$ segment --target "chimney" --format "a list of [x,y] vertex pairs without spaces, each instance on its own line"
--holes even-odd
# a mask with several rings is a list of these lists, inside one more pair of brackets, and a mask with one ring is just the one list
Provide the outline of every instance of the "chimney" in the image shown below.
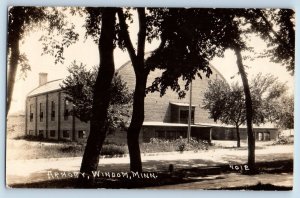
[[39,86],[41,86],[47,83],[47,73],[39,73]]

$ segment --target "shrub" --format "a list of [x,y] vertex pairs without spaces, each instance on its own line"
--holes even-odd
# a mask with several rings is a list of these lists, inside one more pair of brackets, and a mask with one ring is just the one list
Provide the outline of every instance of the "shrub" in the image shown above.
[[200,140],[198,141],[192,138],[191,138],[189,143],[187,138],[181,138],[176,140],[175,139],[176,150],[181,152],[185,151],[189,151],[194,150],[194,151],[203,150],[207,150],[209,145],[209,143],[208,142],[204,140]]
[[101,155],[108,155],[113,156],[118,155],[122,155],[126,153],[127,153],[126,147],[124,146],[122,146],[111,144],[107,145],[103,145],[101,152]]
[[141,148],[142,152],[148,153],[155,152],[166,152],[179,151],[181,152],[186,151],[190,151],[195,150],[193,151],[203,150],[207,150],[209,145],[208,141],[200,140],[198,141],[192,138],[188,144],[188,139],[184,138],[180,138],[175,140],[168,140],[155,138],[151,138],[149,143],[142,143]]
[[83,147],[76,145],[65,145],[67,146],[63,146],[60,148],[58,150],[63,153],[81,153],[83,151]]
[[290,137],[280,136],[277,140],[272,143],[272,145],[282,145],[293,144],[294,142],[294,141],[293,137]]

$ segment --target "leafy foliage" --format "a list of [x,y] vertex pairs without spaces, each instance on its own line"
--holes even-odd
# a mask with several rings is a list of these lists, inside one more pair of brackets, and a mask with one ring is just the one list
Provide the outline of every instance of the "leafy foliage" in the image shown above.
[[269,57],[272,62],[283,64],[293,75],[295,64],[295,14],[294,10],[290,9],[249,9],[246,16],[248,22],[250,25],[247,31],[258,34],[262,38],[268,43],[268,48],[262,55],[262,57]]
[[[75,60],[68,69],[70,75],[65,78],[61,86],[64,92],[68,95],[67,99],[73,103],[74,107],[72,113],[81,120],[85,122],[89,121],[91,119],[92,111],[93,97],[94,89],[97,73],[98,73],[96,67],[91,70],[87,70],[85,65],[81,63],[79,65]],[[113,93],[111,98],[110,105],[108,111],[108,117],[106,122],[108,129],[112,130],[118,127],[125,127],[127,121],[130,114],[129,110],[129,106],[132,101],[132,93],[130,93],[127,87],[125,82],[116,74],[113,79],[112,84],[110,88],[110,92]]]
[[[150,87],[147,88],[147,92],[160,91],[161,95],[164,95],[167,88],[169,87],[174,91],[178,92],[180,97],[184,97],[189,84],[195,77],[196,75],[201,78],[204,74],[208,78],[212,73],[208,62],[216,56],[222,57],[226,48],[238,46],[243,49],[246,49],[245,44],[241,41],[240,36],[241,32],[239,28],[239,23],[235,19],[236,15],[245,10],[223,9],[165,9],[149,9],[157,19],[155,23],[153,18],[150,24],[157,24],[159,31],[155,29],[153,37],[160,37],[161,43],[158,49],[153,52],[151,56],[147,59],[146,66],[151,70],[158,68],[164,70],[161,77],[157,77]],[[179,85],[178,81],[180,77],[186,82],[183,90]]]
[[294,127],[294,97],[292,96],[284,96],[282,97],[281,97],[274,102],[271,109],[274,111],[272,113],[273,117],[272,116],[273,121],[277,124],[277,126],[282,128],[283,129],[293,129]]
[[272,143],[272,145],[285,145],[294,144],[294,139],[295,138],[291,137],[280,136],[279,138]]
[[[236,83],[230,86],[225,82],[221,80],[217,80],[213,81],[210,81],[208,87],[204,95],[204,108],[208,110],[210,114],[210,117],[214,119],[215,121],[219,120],[223,123],[238,126],[245,123],[246,119],[245,104],[245,98],[243,90],[243,87],[242,87]],[[253,114],[253,123],[258,125],[269,121],[273,122],[277,119],[279,119],[278,112],[278,100],[283,97],[287,90],[287,88],[285,84],[279,82],[277,78],[271,75],[272,74],[263,75],[260,73],[251,80],[250,86],[252,102]]]
[[208,142],[205,140],[196,140],[192,138],[189,143],[187,139],[188,138],[180,138],[172,140],[167,140],[156,138],[151,138],[149,143],[143,143],[141,146],[142,152],[148,153],[161,152],[170,152],[177,151],[181,152],[186,151],[194,151],[196,152],[200,150],[208,150],[209,146],[210,146]]
[[210,114],[210,117],[214,119],[215,121],[219,120],[223,123],[227,124],[231,124],[235,126],[239,126],[245,122],[245,106],[243,90],[238,84],[234,84],[230,87],[225,81],[218,79],[214,81],[209,81],[208,87],[204,95],[204,109],[208,110]]

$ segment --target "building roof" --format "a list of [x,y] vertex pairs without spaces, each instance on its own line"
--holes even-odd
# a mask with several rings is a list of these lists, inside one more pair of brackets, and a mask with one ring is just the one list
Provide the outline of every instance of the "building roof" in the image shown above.
[[28,97],[44,93],[53,91],[58,90],[60,90],[61,89],[60,84],[62,83],[63,79],[59,79],[51,81],[50,81],[45,84],[41,86],[39,86],[31,91],[27,96]]
[[[197,125],[207,126],[218,127],[234,128],[236,127],[234,125],[230,125],[214,123],[194,123]],[[258,129],[262,128],[265,129],[276,129],[277,127],[273,124],[268,122],[268,123],[263,124],[259,125],[253,124],[253,128]],[[240,125],[239,127],[240,129],[247,128],[247,126],[245,125]]]
[[[179,123],[174,123],[158,122],[143,122],[143,126],[155,126],[170,127],[187,127],[188,125],[189,124]],[[206,126],[198,124],[193,124],[190,126],[195,127],[208,127],[210,126]]]
[[[180,106],[189,107],[189,103],[181,103],[175,102],[171,102],[169,103],[173,105]],[[195,107],[197,105],[192,104],[191,106]]]

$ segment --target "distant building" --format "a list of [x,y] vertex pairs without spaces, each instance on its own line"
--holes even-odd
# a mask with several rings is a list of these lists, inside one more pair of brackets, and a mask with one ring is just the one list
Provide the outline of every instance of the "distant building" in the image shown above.
[[[187,92],[186,97],[182,99],[178,99],[178,94],[173,91],[168,89],[163,97],[160,97],[160,92],[148,93],[145,99],[145,117],[140,137],[140,141],[147,142],[152,138],[176,139],[180,137],[187,137],[187,130],[189,102],[189,92]],[[202,108],[203,104],[204,94],[208,85],[209,80],[221,79],[226,81],[223,76],[214,66],[210,65],[213,74],[207,79],[203,73],[203,79],[197,78],[192,82],[192,108],[191,119],[192,123],[191,130],[191,136],[197,139],[216,140],[232,140],[236,139],[236,129],[232,126],[218,124],[212,119],[210,119],[208,111]],[[129,89],[134,90],[135,86],[135,78],[133,68],[131,62],[129,61],[118,69],[118,73],[125,82],[126,82]],[[264,141],[273,140],[278,137],[278,129],[273,127],[256,127],[254,129],[255,136],[258,141]],[[149,73],[147,86],[150,86],[157,76],[161,76],[162,71],[157,69]],[[246,127],[242,126],[240,129],[240,135],[241,139],[247,139]],[[182,89],[184,87],[185,82],[179,80]],[[126,132],[122,132],[123,136],[125,136]]]
[[[46,73],[40,73],[39,86],[28,94],[26,101],[26,135],[41,136],[49,139],[77,141],[85,141],[89,133],[89,123],[85,123],[70,114],[73,107],[71,103],[66,100],[66,95],[62,91],[60,87],[61,79],[48,82]],[[152,138],[175,139],[181,137],[187,137],[189,100],[189,92],[184,99],[178,99],[178,94],[168,89],[165,95],[161,98],[158,92],[152,93],[148,93],[145,99],[145,118],[140,136],[140,141],[147,142]],[[197,78],[192,82],[192,88],[191,136],[197,139],[214,140],[232,140],[236,139],[235,127],[217,124],[209,117],[209,113],[202,108],[203,97],[209,81],[217,78],[225,80],[221,73],[211,66],[213,73],[209,79],[203,75],[203,79]],[[131,62],[129,61],[119,68],[117,72],[126,83],[130,90],[134,90],[135,84],[135,78]],[[254,128],[256,140],[266,141],[276,139],[278,135],[278,129],[270,127],[271,128]],[[117,130],[108,136],[109,142],[126,143],[126,131]],[[160,70],[151,71],[148,77],[148,86],[152,83],[155,78],[161,74]],[[241,139],[247,139],[246,127],[241,127],[240,132]],[[182,86],[184,86],[184,81],[179,81]]]
[[28,94],[26,100],[26,120],[25,125],[26,131],[26,135],[39,136],[49,139],[63,140],[78,141],[85,141],[88,135],[89,131],[89,124],[81,121],[70,113],[73,107],[73,105],[66,99],[66,95],[61,89],[60,84],[62,83],[62,79],[47,82],[47,73],[39,73],[39,86]]
[[25,116],[24,112],[16,112],[12,114],[9,114],[7,117],[7,127],[6,125],[7,131],[7,136],[10,137],[17,137],[24,136],[25,124]]

